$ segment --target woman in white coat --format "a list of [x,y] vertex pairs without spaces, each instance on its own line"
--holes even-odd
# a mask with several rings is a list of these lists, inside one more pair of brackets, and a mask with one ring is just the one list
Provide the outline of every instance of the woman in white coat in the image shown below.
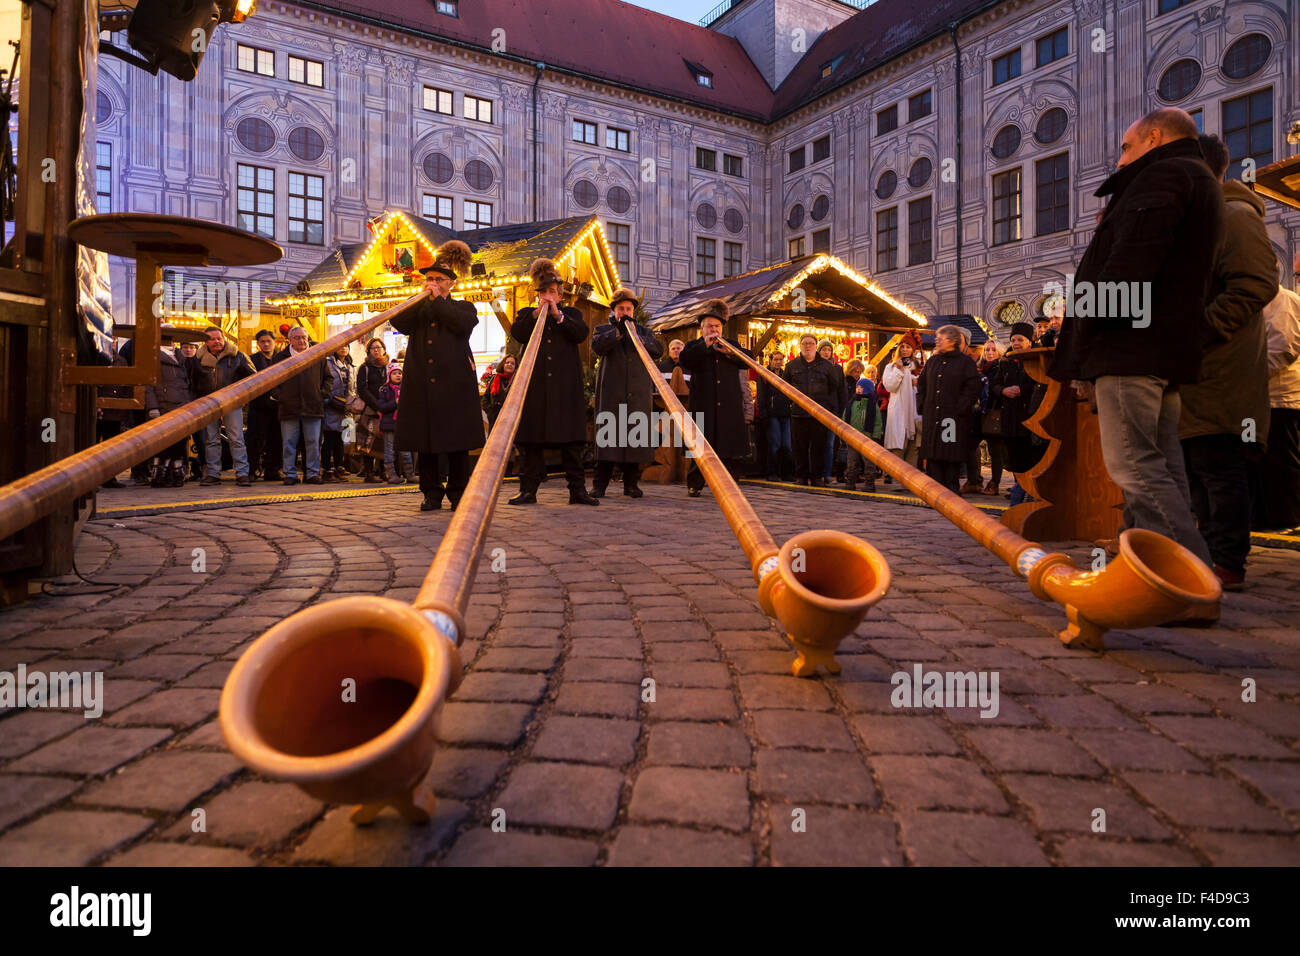
[[896,349],[889,364],[884,371],[881,382],[886,391],[890,394],[883,440],[884,447],[915,467],[917,463],[920,422],[916,412],[916,381],[921,365],[910,343],[902,342]]

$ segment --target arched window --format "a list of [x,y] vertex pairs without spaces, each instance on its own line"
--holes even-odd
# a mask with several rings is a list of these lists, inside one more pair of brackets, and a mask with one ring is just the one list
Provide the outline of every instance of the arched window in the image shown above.
[[723,220],[725,228],[730,232],[734,234],[738,234],[744,229],[744,218],[741,212],[734,208],[729,208],[724,214]]
[[816,197],[812,206],[810,214],[812,219],[819,222],[825,219],[829,212],[830,204],[829,198],[823,194]]
[[805,216],[805,210],[803,204],[797,203],[791,209],[788,216],[787,224],[791,230],[797,230],[802,226]]

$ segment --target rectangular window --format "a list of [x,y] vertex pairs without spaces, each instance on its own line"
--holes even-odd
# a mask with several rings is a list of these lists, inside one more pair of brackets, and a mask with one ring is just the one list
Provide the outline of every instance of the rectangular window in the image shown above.
[[630,148],[630,135],[629,131],[610,127],[606,128],[605,144],[606,148],[627,152]]
[[697,237],[696,274],[696,285],[701,285],[713,282],[716,278],[716,240]]
[[1036,45],[1036,66],[1041,67],[1064,57],[1068,54],[1068,27],[1063,27],[1046,36],[1038,39]]
[[816,163],[829,158],[831,151],[831,140],[829,134],[813,141],[812,146],[812,162]]
[[898,125],[898,112],[897,105],[893,105],[876,113],[877,125],[877,135],[882,135],[894,131]]
[[801,257],[805,255],[805,238],[801,236],[789,240],[788,247],[789,259],[793,260]]
[[926,196],[908,204],[909,222],[909,247],[908,266],[932,262],[932,197]]
[[274,76],[274,52],[241,44],[237,44],[238,69],[247,72],[253,72],[268,76]]
[[423,110],[448,115],[454,115],[453,100],[453,95],[451,91],[429,86],[423,86]]
[[724,154],[723,159],[723,172],[728,175],[738,177],[743,177],[743,158],[739,156],[728,154]]
[[1203,109],[1198,109],[1190,111],[1189,115],[1193,118],[1199,133],[1203,133]]
[[112,180],[111,162],[112,150],[111,142],[96,142],[96,212],[100,214],[112,212],[111,192]]
[[485,123],[492,123],[493,108],[493,101],[465,95],[463,99],[463,114],[464,118]]
[[696,71],[696,80],[698,85],[702,87],[709,88],[713,88],[713,77],[711,73],[700,71]]
[[1069,166],[1067,153],[1036,161],[1036,235],[1041,236],[1069,230]]
[[830,229],[826,228],[812,232],[812,250],[813,254],[826,253],[830,253]]
[[993,60],[993,85],[998,85],[1020,76],[1021,72],[1021,64],[1020,49],[1015,49]]
[[876,219],[876,272],[892,271],[898,267],[898,207],[891,208],[877,212]]
[[739,274],[742,270],[742,243],[724,242],[724,277],[731,277]]
[[1021,236],[1021,170],[1017,168],[994,176],[992,181],[993,207],[993,246],[1020,240]]
[[932,114],[932,91],[928,89],[908,98],[908,107],[909,123]]
[[323,63],[290,55],[288,59],[288,77],[290,81],[318,87],[323,87]]
[[422,213],[423,217],[449,229],[454,229],[453,216],[454,202],[452,197],[425,193],[422,199]]
[[607,232],[610,249],[617,264],[620,276],[625,283],[631,280],[630,271],[630,225],[615,223],[609,223]]
[[1242,176],[1242,161],[1248,158],[1254,160],[1255,169],[1273,163],[1273,92],[1272,87],[1223,102],[1223,138],[1228,148],[1231,162],[1226,178],[1240,180]]
[[792,173],[804,168],[806,157],[806,147],[802,146],[788,153],[788,173]]
[[1159,0],[1158,5],[1158,12],[1161,14],[1173,11],[1191,2],[1191,0]]
[[469,230],[492,227],[492,204],[465,200],[463,206],[464,229]]
[[274,170],[242,163],[237,165],[237,226],[246,231],[274,239],[274,212],[275,208],[274,185]]
[[597,126],[596,124],[578,120],[573,120],[572,125],[572,141],[593,145],[597,144]]
[[712,171],[716,171],[717,167],[717,152],[713,150],[697,147],[696,152],[696,167],[703,170]]
[[453,17],[458,17],[458,0],[437,0],[436,7],[438,13]]
[[288,175],[289,225],[288,237],[290,242],[294,242],[323,245],[323,177],[290,171]]

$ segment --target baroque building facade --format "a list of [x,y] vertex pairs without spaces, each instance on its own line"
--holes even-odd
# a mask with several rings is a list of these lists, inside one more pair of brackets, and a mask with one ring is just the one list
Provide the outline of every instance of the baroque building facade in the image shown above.
[[[226,271],[224,277],[258,282],[266,296],[289,288],[340,244],[364,241],[366,220],[395,207],[458,229],[596,214],[602,219],[624,283],[644,290],[651,310],[684,288],[813,252],[831,251],[924,314],[974,313],[993,329],[1042,309],[1045,285],[1065,282],[1090,238],[1102,202],[1092,194],[1114,167],[1124,128],[1158,105],[1192,110],[1203,130],[1225,136],[1237,176],[1296,151],[1286,133],[1300,118],[1300,0],[1002,0],[939,0],[919,15],[908,0],[880,0],[862,10],[830,0],[740,0],[721,6],[706,29],[609,0],[610,18],[587,42],[576,30],[573,63],[590,53],[591,67],[555,64],[525,22],[492,28],[492,0],[405,0],[391,8],[358,0],[311,4],[267,0],[248,21],[215,33],[196,79],[188,84],[100,57],[97,104],[100,208],[181,215],[235,224],[268,235],[287,250],[280,263]],[[1268,232],[1285,274],[1300,246],[1300,214],[1269,202]],[[132,314],[133,265],[113,260],[115,313]],[[653,70],[619,47],[614,36],[654,45]],[[543,16],[563,17],[564,0],[556,0]]]

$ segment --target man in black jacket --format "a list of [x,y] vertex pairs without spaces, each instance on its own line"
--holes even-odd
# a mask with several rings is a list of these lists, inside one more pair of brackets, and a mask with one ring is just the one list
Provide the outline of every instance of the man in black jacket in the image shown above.
[[1110,476],[1124,493],[1127,516],[1134,526],[1172,537],[1211,566],[1211,555],[1193,519],[1178,430],[1181,407],[1178,386],[1198,380],[1206,322],[1206,302],[1224,215],[1221,189],[1202,159],[1194,120],[1185,111],[1165,107],[1132,124],[1124,134],[1118,168],[1095,193],[1110,198],[1067,294],[1067,312],[1049,371],[1057,380],[1094,380],[1103,457]]
[[[450,240],[439,249],[431,266],[424,272],[429,298],[391,321],[395,330],[409,337],[403,365],[403,383],[396,423],[396,449],[416,453],[422,499],[421,511],[441,510],[444,494],[454,511],[469,481],[469,450],[483,446],[485,433],[469,337],[479,321],[474,303],[450,298],[450,291],[459,274],[467,273],[472,262],[469,246],[458,240]],[[445,488],[437,457],[446,454],[447,478]]]
[[[272,390],[277,402],[283,452],[284,485],[295,485],[299,483],[296,470],[299,437],[304,440],[304,484],[322,484],[320,444],[325,402],[333,387],[326,363],[322,361],[305,369]],[[299,325],[291,329],[288,336],[289,348],[275,355],[273,365],[307,351],[310,346],[307,330]]]
[[[806,332],[800,339],[801,354],[786,365],[782,377],[802,393],[833,413],[837,413],[843,378],[835,364],[818,355],[818,343],[816,337]],[[795,479],[799,484],[820,487],[825,485],[824,475],[827,437],[830,432],[799,405],[791,403],[790,430],[795,466]]]
[[[262,479],[268,481],[280,481],[281,439],[276,402],[268,392],[251,401],[248,407],[248,419],[246,431],[246,442],[251,470],[260,470]],[[251,356],[252,365],[259,373],[273,364],[275,339],[273,332],[264,328],[257,333],[255,339],[257,350]]]
[[663,345],[654,334],[636,322],[634,314],[639,303],[634,293],[623,287],[612,297],[610,321],[594,330],[591,347],[600,360],[596,378],[595,395],[597,457],[592,492],[593,497],[604,497],[616,464],[621,467],[625,497],[640,498],[644,494],[638,486],[642,464],[654,461],[655,436],[650,434],[655,387],[630,338],[636,335],[652,360],[663,354]]
[[[761,378],[758,380],[756,418],[765,421],[767,430],[767,463],[768,481],[790,480],[793,457],[791,437],[791,423],[792,401]],[[767,368],[779,376],[783,375],[785,356],[778,350],[770,355]]]
[[[749,455],[749,444],[739,372],[748,369],[742,361],[724,352],[718,344],[730,310],[721,299],[711,299],[705,303],[699,320],[701,335],[687,344],[680,354],[680,365],[692,374],[689,409],[695,421],[700,423],[705,438],[730,471],[734,472],[736,463]],[[688,494],[698,498],[707,483],[695,460],[691,457],[686,481]],[[732,346],[740,349],[738,341],[727,339]]]

